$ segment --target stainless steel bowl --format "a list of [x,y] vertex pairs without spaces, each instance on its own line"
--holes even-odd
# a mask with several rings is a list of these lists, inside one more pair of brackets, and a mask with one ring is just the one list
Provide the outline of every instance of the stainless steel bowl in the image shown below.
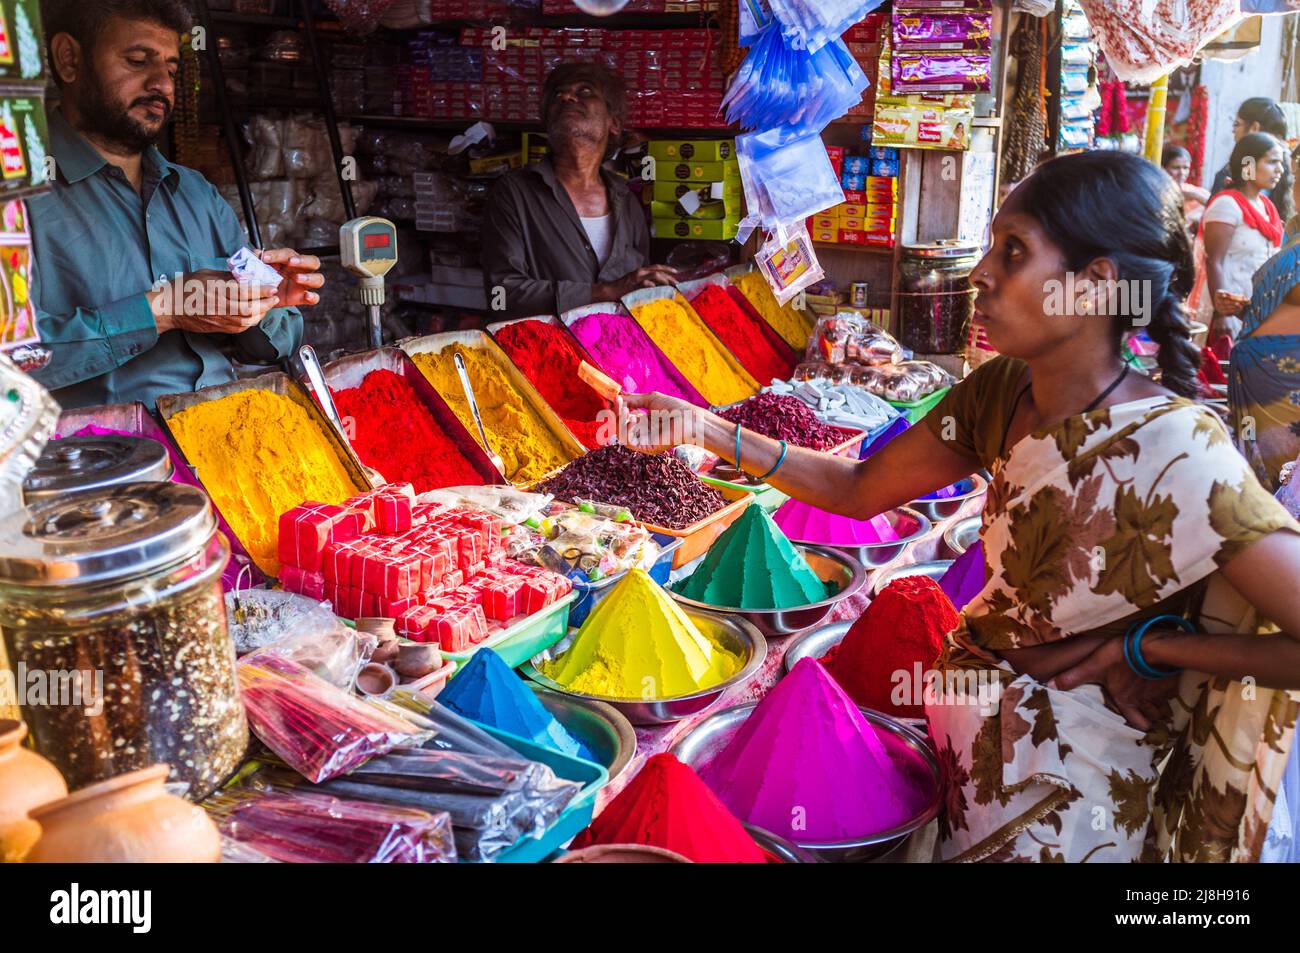
[[898,567],[878,574],[873,582],[872,591],[873,598],[894,580],[917,575],[925,575],[938,582],[951,566],[955,560],[933,560]]
[[691,694],[662,699],[625,699],[602,697],[574,692],[545,676],[537,667],[543,662],[559,657],[571,646],[576,632],[572,631],[560,642],[535,656],[521,667],[524,674],[542,687],[569,698],[606,704],[622,714],[634,725],[666,724],[699,713],[715,703],[726,690],[751,678],[762,665],[767,653],[767,642],[755,627],[741,619],[687,606],[685,612],[703,633],[746,658],[740,669],[730,678],[721,683]]
[[979,534],[982,524],[982,516],[972,516],[957,521],[948,526],[943,535],[943,542],[946,549],[954,558],[961,555],[979,539]]
[[742,822],[743,826],[758,846],[768,853],[786,863],[819,863],[820,859],[799,847],[792,842],[760,827]]
[[752,625],[768,638],[779,638],[817,625],[826,619],[838,602],[860,590],[866,580],[866,572],[861,564],[842,550],[796,543],[795,547],[804,557],[815,573],[824,581],[837,583],[840,588],[834,596],[809,605],[786,609],[744,609],[710,605],[687,598],[671,589],[667,590],[672,598],[688,609],[694,609],[726,613],[730,617],[740,618]]
[[[862,862],[879,859],[901,846],[911,834],[933,819],[939,811],[941,788],[939,763],[927,740],[917,732],[897,720],[865,708],[859,710],[877,731],[896,765],[918,789],[925,792],[924,805],[906,822],[894,828],[864,837],[832,842],[814,842],[796,841],[796,846],[823,861],[836,862]],[[698,772],[729,742],[759,703],[751,703],[719,711],[705,719],[672,747],[671,753]]]
[[[929,518],[916,510],[908,507],[898,507],[887,511],[883,514],[899,535],[898,539],[876,543],[829,547],[850,555],[868,570],[888,564],[894,560],[912,543],[926,536],[931,531],[932,523]],[[824,543],[792,539],[795,546],[809,546],[826,547]]]
[[[853,623],[849,622],[837,622],[818,627],[800,636],[788,647],[783,659],[784,670],[788,674],[800,660],[806,657],[820,659],[843,640]],[[881,712],[882,717],[890,717],[908,726],[924,737],[928,735],[928,722],[923,718],[911,718],[891,715]]]
[[615,708],[605,703],[557,693],[534,683],[529,686],[549,713],[575,738],[585,746],[607,770],[610,783],[620,776],[628,767],[637,747],[635,732],[629,720]]
[[966,502],[985,493],[988,485],[984,477],[977,472],[964,479],[971,481],[972,487],[965,493],[943,499],[914,500],[906,505],[911,508],[919,511],[933,521],[938,522],[955,516]]

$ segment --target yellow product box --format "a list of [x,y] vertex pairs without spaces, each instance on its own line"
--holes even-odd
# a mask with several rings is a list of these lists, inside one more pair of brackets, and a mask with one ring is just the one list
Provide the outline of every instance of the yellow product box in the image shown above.
[[734,161],[688,161],[656,160],[655,167],[655,181],[668,180],[688,181],[702,183],[724,182],[734,180],[739,184],[740,176],[738,163]]
[[821,214],[813,217],[811,220],[811,227],[815,230],[837,229],[838,225],[838,216],[834,215]]
[[867,214],[867,206],[864,204],[853,204],[845,203],[836,207],[841,219],[846,217],[861,218]]
[[511,153],[485,157],[470,160],[469,166],[471,174],[488,174],[521,168],[524,163],[524,155],[522,151],[516,151]]
[[839,220],[841,229],[855,231],[864,230],[864,219],[860,217],[841,216]]
[[738,218],[737,211],[722,201],[713,200],[702,203],[693,214],[689,213],[677,202],[651,202],[651,213],[653,218],[667,219],[672,218],[710,220],[722,220],[729,217]]
[[867,176],[865,182],[864,190],[869,193],[876,191],[881,191],[896,195],[898,187],[898,178],[894,177],[874,176]]
[[734,159],[735,155],[734,139],[721,139],[719,140],[650,140],[648,153],[658,161],[674,161],[718,162]]
[[730,240],[736,236],[739,222],[736,218],[717,220],[667,218],[654,218],[652,222],[652,235],[657,238],[701,239],[716,240]]
[[809,308],[814,308],[818,306],[833,307],[840,304],[846,300],[846,295],[837,289],[831,293],[823,295],[805,294],[805,302]]
[[870,216],[861,220],[860,226],[861,230],[869,232],[885,232],[893,230],[895,222],[893,218],[877,216]]
[[831,228],[827,229],[815,229],[812,234],[813,241],[832,243],[838,243],[838,228]]
[[675,202],[689,191],[696,191],[702,200],[721,199],[737,206],[742,196],[742,186],[740,178],[717,183],[663,180],[655,181],[650,191],[653,201],[664,202]]
[[531,132],[525,132],[522,136],[522,146],[521,150],[525,164],[531,165],[541,161],[550,151],[548,138],[545,133]]

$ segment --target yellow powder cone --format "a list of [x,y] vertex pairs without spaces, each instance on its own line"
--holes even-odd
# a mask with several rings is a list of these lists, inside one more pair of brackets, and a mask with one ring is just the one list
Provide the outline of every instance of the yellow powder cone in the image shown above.
[[611,698],[648,700],[686,695],[716,685],[732,676],[743,665],[743,659],[703,634],[682,610],[643,570],[633,569],[589,615],[569,649],[560,657],[542,665],[543,674],[575,692]]

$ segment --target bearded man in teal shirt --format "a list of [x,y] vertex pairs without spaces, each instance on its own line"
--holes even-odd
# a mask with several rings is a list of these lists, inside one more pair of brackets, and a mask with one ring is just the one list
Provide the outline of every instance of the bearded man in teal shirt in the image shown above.
[[182,37],[192,29],[189,12],[180,0],[47,0],[43,5],[50,65],[60,89],[60,104],[50,109],[51,192],[28,200],[33,240],[32,294],[41,339],[54,356],[35,376],[65,408],[139,400],[152,407],[159,394],[187,391],[235,379],[232,358],[248,364],[274,364],[294,353],[303,336],[300,306],[318,303],[319,260],[287,249],[267,249],[259,256],[283,277],[277,287],[241,285],[231,280],[225,260],[245,244],[244,233],[231,209],[202,174],[167,161],[155,147],[173,111]]

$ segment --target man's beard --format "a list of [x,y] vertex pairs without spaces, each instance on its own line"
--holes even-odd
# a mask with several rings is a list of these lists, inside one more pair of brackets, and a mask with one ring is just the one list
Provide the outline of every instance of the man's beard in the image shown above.
[[[85,131],[132,152],[143,152],[157,143],[172,113],[172,106],[162,96],[142,96],[125,105],[111,99],[96,77],[91,76],[83,89],[82,100],[79,104],[80,117]],[[164,107],[164,117],[155,130],[130,116],[130,110],[145,103],[157,103]]]
[[566,148],[571,145],[583,144],[604,145],[608,140],[608,132],[599,126],[580,108],[569,110],[564,109],[562,104],[558,104],[551,109],[547,119],[547,135],[553,147]]

